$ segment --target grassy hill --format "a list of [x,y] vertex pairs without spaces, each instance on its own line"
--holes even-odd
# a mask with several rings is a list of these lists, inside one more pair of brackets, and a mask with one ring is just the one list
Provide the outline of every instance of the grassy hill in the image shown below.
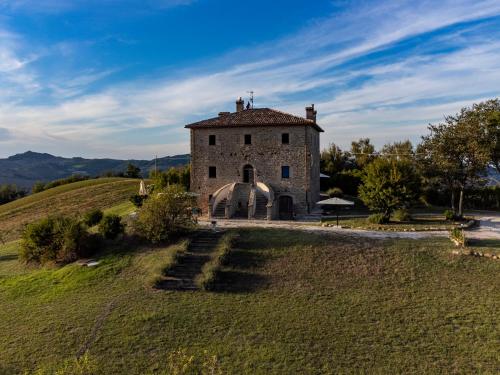
[[87,159],[79,157],[67,158],[52,155],[45,153],[40,153],[28,151],[24,153],[15,155],[5,159],[0,159],[0,184],[15,184],[19,187],[29,190],[33,185],[37,181],[47,182],[68,177],[75,174],[85,175],[93,177],[102,175],[105,172],[124,172],[129,161],[140,168],[144,176],[147,177],[150,170],[157,166],[160,170],[164,170],[174,166],[182,166],[188,164],[190,159],[189,154],[163,157],[153,160],[130,160],[108,159]]
[[16,242],[0,248],[0,314],[0,373],[21,373],[26,370],[59,368],[86,348],[98,374],[166,374],[170,354],[180,348],[197,359],[215,354],[224,374],[433,373],[496,373],[500,365],[498,353],[498,324],[500,263],[489,259],[451,255],[449,241],[440,238],[427,241],[403,240],[384,241],[278,230],[240,230],[240,237],[225,269],[219,292],[171,292],[152,290],[146,283],[151,271],[179,245],[160,247],[118,245],[99,256],[100,266],[89,268],[73,264],[60,268],[30,269],[20,265],[16,258]]
[[138,191],[139,183],[138,179],[113,178],[100,178],[64,185],[41,192],[0,206],[0,231],[7,233],[7,240],[19,238],[19,232],[25,224],[48,215],[55,214],[80,215],[93,208],[107,209],[126,202],[131,195]]

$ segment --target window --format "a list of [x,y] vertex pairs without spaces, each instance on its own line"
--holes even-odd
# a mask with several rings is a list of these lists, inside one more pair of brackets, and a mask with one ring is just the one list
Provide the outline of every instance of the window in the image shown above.
[[246,145],[250,145],[252,143],[251,140],[251,135],[249,134],[245,134],[244,137],[244,144]]
[[209,135],[209,145],[215,145],[216,143],[216,136],[214,135]]
[[216,167],[214,166],[209,166],[209,178],[216,178]]
[[282,136],[282,144],[289,144],[289,133],[283,133]]
[[290,176],[290,167],[288,166],[282,166],[281,169],[282,178],[284,179],[288,179]]

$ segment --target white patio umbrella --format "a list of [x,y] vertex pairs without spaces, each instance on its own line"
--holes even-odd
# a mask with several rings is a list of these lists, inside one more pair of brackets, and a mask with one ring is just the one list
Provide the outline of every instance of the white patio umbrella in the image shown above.
[[147,192],[147,191],[144,180],[141,180],[140,183],[139,190],[139,194],[140,196],[144,196],[148,195]]
[[339,225],[338,217],[338,213],[337,206],[347,206],[354,205],[354,202],[335,197],[331,198],[317,202],[316,204],[319,205],[331,205],[335,206],[335,207],[337,226]]

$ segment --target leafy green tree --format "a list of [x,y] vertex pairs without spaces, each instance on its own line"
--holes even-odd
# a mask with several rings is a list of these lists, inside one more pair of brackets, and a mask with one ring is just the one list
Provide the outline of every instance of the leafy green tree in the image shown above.
[[0,185],[0,205],[3,204],[10,202],[23,197],[27,194],[26,193],[23,189],[19,189],[14,185],[8,184],[4,184],[6,185]]
[[141,172],[140,168],[136,166],[131,163],[128,163],[127,168],[125,173],[125,177],[132,178],[140,178],[140,172]]
[[362,138],[357,141],[353,141],[351,144],[350,154],[354,157],[355,163],[358,169],[362,170],[367,165],[375,159],[375,148],[370,142],[370,138]]
[[359,194],[364,203],[371,209],[383,215],[384,221],[389,221],[392,212],[396,209],[404,208],[408,207],[417,199],[420,185],[420,180],[412,163],[407,161],[382,158],[377,158],[366,166],[362,180],[363,184],[359,187]]
[[161,191],[149,197],[144,203],[138,214],[137,220],[134,224],[136,233],[153,242],[162,242],[170,239],[175,235],[190,230],[195,224],[192,209],[195,205],[195,198],[184,190],[186,189],[179,185],[170,185]]
[[397,142],[391,143],[384,145],[381,151],[381,156],[387,158],[399,160],[404,160],[408,161],[413,162],[415,155],[412,143],[408,140],[401,142]]
[[500,172],[500,109],[492,112],[488,117],[486,125],[488,142],[488,147],[490,152],[490,156],[491,162],[498,172]]
[[[451,190],[451,207],[459,217],[463,216],[465,190],[480,183],[492,158],[492,146],[491,135],[488,131],[487,120],[491,114],[487,103],[481,103],[470,108],[462,108],[460,112],[453,116],[446,116],[444,122],[434,125],[429,125],[430,134],[424,137],[422,142],[418,149],[419,157],[422,166],[426,171],[427,176],[439,180]],[[459,191],[459,202],[457,211],[455,204],[455,191]]]
[[351,165],[349,158],[349,154],[341,150],[341,148],[333,143],[331,143],[328,148],[321,152],[320,161],[320,167],[321,171],[330,176],[332,176],[337,173],[339,173],[346,169],[348,169]]
[[35,182],[35,183],[32,187],[32,193],[37,193],[41,192],[45,190],[45,184],[43,182],[37,181],[39,182]]

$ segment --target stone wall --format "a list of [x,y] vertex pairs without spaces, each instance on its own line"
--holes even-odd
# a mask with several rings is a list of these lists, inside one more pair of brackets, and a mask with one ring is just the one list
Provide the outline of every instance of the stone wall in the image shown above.
[[[206,215],[210,195],[226,184],[243,181],[243,169],[245,165],[253,165],[255,173],[255,182],[264,182],[272,187],[277,199],[282,195],[290,195],[294,201],[294,209],[297,214],[305,214],[319,198],[319,132],[310,126],[259,126],[243,127],[208,128],[191,129],[191,190],[200,194],[199,206]],[[290,179],[281,179],[281,166],[290,166]],[[209,178],[208,171],[210,166],[216,167],[217,178]],[[250,134],[252,138],[252,145],[244,145],[244,134]],[[282,144],[282,133],[289,133],[289,144]],[[216,135],[216,145],[209,145],[209,135]]]

